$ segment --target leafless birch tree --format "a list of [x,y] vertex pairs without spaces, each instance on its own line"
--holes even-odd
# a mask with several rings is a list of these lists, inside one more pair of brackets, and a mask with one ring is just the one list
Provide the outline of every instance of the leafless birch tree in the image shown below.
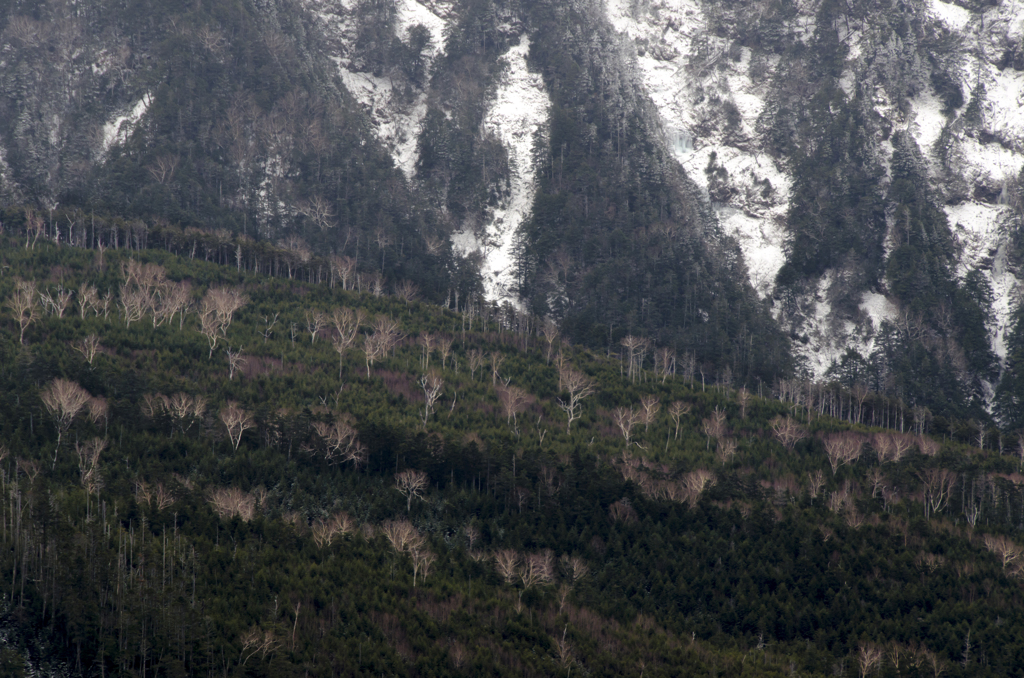
[[80,414],[89,402],[91,395],[76,383],[65,379],[59,378],[52,381],[41,394],[42,402],[54,421],[56,427],[58,438],[54,454],[53,465],[55,466],[59,449],[64,436],[73,423],[75,418]]
[[395,474],[396,488],[407,500],[407,512],[411,511],[411,503],[414,498],[421,498],[428,487],[428,477],[426,473],[422,471],[412,469],[408,469]]
[[558,398],[557,405],[567,414],[567,433],[571,432],[571,423],[581,417],[582,401],[594,393],[595,389],[593,381],[582,373],[566,366],[560,370],[560,380],[562,384],[562,389],[568,396],[565,400]]
[[234,450],[238,449],[240,443],[241,437],[245,431],[253,427],[252,414],[241,408],[235,401],[229,401],[225,407],[221,410],[219,417],[225,426]]

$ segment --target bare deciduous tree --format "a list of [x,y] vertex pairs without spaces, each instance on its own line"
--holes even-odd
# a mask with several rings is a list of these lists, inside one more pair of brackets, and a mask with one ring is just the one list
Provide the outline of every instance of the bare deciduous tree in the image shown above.
[[882,659],[883,655],[882,649],[871,643],[861,643],[858,649],[857,660],[861,678],[865,678],[873,672],[879,665]]
[[684,475],[682,479],[684,485],[689,493],[691,503],[696,503],[703,492],[716,484],[717,479],[714,473],[705,469],[697,469]]
[[923,485],[925,504],[925,515],[926,519],[935,513],[941,512],[946,506],[950,498],[951,492],[958,476],[955,472],[945,469],[934,468],[921,470],[918,474]]
[[90,397],[86,405],[87,413],[87,417],[93,424],[98,425],[102,421],[104,426],[106,426],[109,413],[109,405],[107,399],[97,396]]
[[518,426],[517,415],[524,411],[529,399],[529,395],[526,390],[520,387],[507,384],[499,384],[497,388],[498,395],[507,419],[507,423],[511,424],[516,435],[518,436]]
[[1022,550],[1020,546],[1008,538],[1004,535],[984,535],[983,541],[986,548],[1000,558],[1004,570],[1021,556]]
[[413,585],[415,589],[418,574],[422,574],[423,580],[429,575],[430,569],[437,558],[435,554],[425,547],[421,547],[410,552],[410,556],[413,564]]
[[202,420],[206,409],[206,398],[202,396],[193,396],[180,392],[164,400],[165,406],[173,418],[177,420],[179,428],[183,434],[189,429],[195,420]]
[[102,478],[100,472],[100,457],[103,451],[107,446],[107,440],[102,438],[94,438],[83,444],[75,443],[75,451],[79,461],[80,481],[87,494],[97,493],[102,486]]
[[148,171],[159,184],[164,184],[170,180],[180,160],[179,156],[170,154],[166,154],[158,157],[147,169]]
[[219,416],[226,428],[234,450],[238,449],[242,435],[247,430],[253,427],[252,414],[243,409],[235,401],[229,401],[226,406],[222,409]]
[[515,581],[517,574],[518,566],[520,559],[519,553],[511,549],[502,549],[497,551],[493,554],[496,568],[500,576],[509,584]]
[[453,337],[446,335],[442,335],[438,337],[438,351],[439,351],[442,363],[441,364],[442,370],[445,368],[452,353],[452,349],[454,341]]
[[417,342],[423,349],[420,364],[422,370],[429,369],[429,364],[430,358],[436,344],[436,339],[434,335],[430,333],[425,333],[420,335]]
[[538,585],[550,583],[554,580],[554,559],[551,550],[545,550],[538,553],[526,554],[520,558],[520,563],[516,571],[517,577],[522,585],[519,595],[520,601],[525,591]]
[[122,309],[125,321],[127,326],[142,319],[149,307],[151,299],[144,290],[133,287],[122,286],[119,299]]
[[468,353],[468,363],[471,373],[471,379],[475,379],[475,371],[481,368],[485,361],[485,357],[481,350],[475,349],[471,349]]
[[872,492],[872,498],[879,496],[886,488],[887,478],[880,468],[875,467],[870,469],[866,476],[867,481],[871,484]]
[[378,315],[371,325],[374,331],[375,335],[379,336],[382,345],[383,355],[386,355],[392,351],[405,336],[396,320],[383,315]]
[[179,330],[183,327],[186,311],[190,304],[192,299],[191,285],[186,280],[177,282],[168,282],[161,288],[159,303],[154,307],[153,318],[154,326],[158,326],[164,322],[172,323],[175,315],[179,315]]
[[826,452],[834,477],[840,467],[856,462],[860,457],[863,443],[863,439],[855,433],[847,432],[843,433],[835,433],[824,436],[823,441]]
[[24,344],[24,335],[27,328],[39,318],[39,311],[36,302],[36,289],[34,283],[16,278],[15,283],[15,291],[8,303],[19,326],[20,331],[19,340],[22,345]]
[[253,495],[235,487],[215,488],[208,493],[210,503],[221,518],[230,519],[237,515],[244,521],[249,522],[255,517],[257,501]]
[[737,444],[735,440],[730,438],[722,438],[717,441],[716,458],[723,465],[730,463],[735,456],[737,451]]
[[396,488],[401,494],[407,498],[407,512],[411,510],[411,503],[414,498],[421,498],[428,487],[428,477],[425,472],[413,469],[408,469],[395,474]]
[[661,375],[661,381],[663,385],[669,376],[675,374],[676,364],[676,354],[666,347],[661,347],[655,353],[655,371]]
[[890,433],[878,432],[872,435],[870,440],[872,448],[875,452],[880,464],[882,464],[893,461],[899,461],[895,457],[895,446]]
[[81,340],[73,342],[72,346],[77,352],[81,353],[88,364],[92,366],[94,359],[100,349],[100,345],[98,336],[91,334]]
[[322,232],[334,227],[336,223],[334,220],[335,214],[328,200],[319,194],[315,194],[307,201],[303,201],[299,203],[298,208],[299,212],[308,217]]
[[263,661],[280,647],[280,643],[272,630],[261,630],[258,626],[254,626],[247,632],[241,636],[242,646],[242,651],[239,660],[239,665],[244,666],[248,659],[258,654]]
[[229,380],[233,380],[233,376],[236,370],[241,369],[247,362],[247,361],[242,352],[243,349],[233,350],[229,347],[226,351],[229,364]]
[[279,317],[279,312],[275,312],[273,316],[261,316],[264,323],[264,329],[259,332],[264,339],[264,344],[268,341],[273,332],[273,327],[277,324]]
[[418,287],[412,281],[405,280],[395,285],[395,296],[408,304],[417,299],[419,291]]
[[746,419],[746,410],[752,398],[751,393],[744,387],[737,392],[736,397],[741,410],[741,419]]
[[209,353],[208,357],[212,358],[212,354],[220,337],[220,324],[216,310],[208,300],[204,299],[199,306],[198,313],[200,325],[200,331],[207,339],[209,343]]
[[638,521],[637,513],[627,499],[621,499],[609,505],[609,515],[613,522],[619,522],[627,524],[632,524]]
[[649,426],[654,422],[661,407],[660,399],[656,396],[650,395],[641,398],[642,421],[645,426],[645,431],[649,430]]
[[567,433],[571,431],[571,423],[581,417],[582,401],[594,393],[595,389],[593,381],[582,373],[566,366],[559,371],[562,389],[568,396],[565,400],[558,398],[557,405],[567,414]]
[[561,563],[562,569],[566,577],[574,585],[587,576],[589,572],[589,568],[585,561],[579,556],[571,556],[564,554],[561,558]]
[[727,432],[726,421],[726,413],[721,409],[716,407],[709,418],[703,419],[702,423],[704,432],[708,440],[708,448],[712,438],[716,440],[725,436]]
[[675,428],[674,439],[678,439],[680,420],[682,416],[687,414],[691,411],[692,407],[689,403],[685,403],[681,401],[674,401],[669,408],[669,413],[673,420]]
[[499,377],[499,371],[505,360],[505,356],[503,353],[495,351],[490,354],[491,369],[492,375],[492,385],[497,384]]
[[348,290],[350,282],[353,280],[356,268],[356,263],[354,259],[346,256],[343,257],[333,256],[330,259],[330,266],[332,275],[336,276],[341,282],[343,290]]
[[639,375],[643,365],[645,353],[649,345],[649,341],[644,338],[632,335],[628,335],[621,340],[621,345],[627,349],[628,354],[627,356],[628,360],[627,377],[634,382]]
[[72,290],[65,289],[62,285],[59,285],[53,292],[46,290],[39,292],[40,299],[44,309],[49,309],[51,313],[61,319],[70,304],[73,294]]
[[424,537],[408,520],[390,520],[381,525],[381,531],[391,544],[394,549],[399,552],[410,552],[423,546],[424,542]]
[[808,489],[811,500],[816,499],[827,481],[821,469],[818,469],[808,474]]
[[480,530],[475,525],[469,524],[464,527],[464,532],[467,539],[469,549],[472,550],[474,543],[480,539]]
[[91,395],[76,383],[65,379],[59,378],[52,381],[42,393],[41,398],[46,409],[54,420],[57,431],[58,438],[55,450],[53,464],[55,466],[59,449],[64,435],[72,424],[75,418],[79,415],[89,402]]
[[311,337],[311,344],[315,344],[316,339],[322,329],[328,325],[328,317],[323,313],[317,310],[312,311],[306,311],[304,315],[306,322],[307,330]]
[[248,298],[239,288],[218,287],[209,289],[204,297],[204,301],[216,316],[218,329],[223,337],[226,333],[232,322],[234,313],[244,307],[248,302]]
[[546,343],[546,363],[550,365],[553,349],[555,343],[559,341],[560,337],[557,325],[553,320],[546,320],[542,326],[541,331]]
[[612,414],[613,420],[623,437],[627,448],[631,443],[631,433],[634,426],[641,420],[642,413],[632,408],[620,408],[615,409]]
[[770,426],[775,437],[788,449],[792,450],[796,443],[807,436],[806,431],[794,420],[790,417],[783,417],[780,415],[770,421]]
[[384,337],[377,333],[364,335],[363,338],[364,342],[363,349],[366,364],[367,378],[369,378],[371,366],[379,359],[386,355],[386,341]]
[[[923,455],[931,457],[936,455],[941,449],[941,444],[939,441],[927,436],[922,435],[917,437],[916,442],[920,451]],[[906,445],[904,451],[909,450],[913,440],[909,435],[901,435],[900,440],[904,441]]]
[[77,303],[79,308],[80,318],[84,319],[88,311],[96,313],[99,301],[99,296],[95,287],[84,282],[79,288],[77,296]]
[[321,422],[314,422],[313,426],[320,439],[325,460],[331,463],[354,461],[358,466],[359,460],[358,454],[352,454],[359,448],[358,433],[351,425],[347,417],[339,417],[335,422],[328,424]]
[[340,512],[326,519],[317,519],[312,526],[312,534],[314,541],[318,548],[326,548],[330,546],[337,535],[343,535],[351,533],[354,529],[354,523],[348,514]]
[[359,329],[363,322],[365,315],[361,309],[354,310],[346,307],[334,309],[331,317],[331,321],[336,331],[336,335],[333,340],[333,345],[339,356],[339,379],[342,374],[345,353],[354,345]]

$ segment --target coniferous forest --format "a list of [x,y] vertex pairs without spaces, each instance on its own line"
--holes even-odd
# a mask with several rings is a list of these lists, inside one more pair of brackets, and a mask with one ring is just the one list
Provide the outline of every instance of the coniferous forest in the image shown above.
[[338,259],[292,259],[249,242],[119,222],[61,237],[38,215],[7,211],[0,246],[0,626],[2,675],[165,676],[595,676],[762,675],[1018,676],[1024,663],[1021,529],[1024,525],[1024,454],[1014,438],[965,420],[940,421],[849,382],[749,381],[706,373],[699,362],[630,334],[600,352],[578,346],[532,315],[449,293],[447,298]]

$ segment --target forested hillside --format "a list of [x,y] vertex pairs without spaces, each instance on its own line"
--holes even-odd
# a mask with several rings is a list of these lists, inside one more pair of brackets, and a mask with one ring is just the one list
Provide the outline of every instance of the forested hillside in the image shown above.
[[433,675],[1014,675],[1023,664],[1020,530],[1024,527],[1023,456],[1014,439],[953,421],[936,437],[906,404],[854,388],[787,381],[719,386],[682,357],[633,335],[598,354],[562,339],[552,325],[479,303],[457,311],[421,302],[413,285],[385,288],[364,279],[298,268],[291,277],[255,269],[256,254],[202,256],[209,244],[154,249],[94,248],[6,234],[0,244],[0,400],[0,629],[4,675],[242,676]]

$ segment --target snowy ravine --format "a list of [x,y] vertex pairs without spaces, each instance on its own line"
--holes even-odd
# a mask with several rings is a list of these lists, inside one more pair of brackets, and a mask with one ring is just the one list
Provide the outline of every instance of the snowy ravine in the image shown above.
[[[395,163],[409,180],[413,178],[418,157],[418,140],[427,111],[427,92],[419,90],[410,103],[403,95],[404,84],[389,77],[379,77],[370,72],[357,70],[347,49],[355,43],[356,28],[353,16],[356,0],[328,2],[321,0],[307,0],[307,5],[313,14],[320,18],[322,27],[337,52],[330,56],[337,65],[345,86],[368,113],[372,127],[377,137],[390,152]],[[446,2],[418,2],[414,0],[397,0],[394,24],[395,35],[407,42],[410,28],[422,24],[430,33],[431,41],[424,55],[425,80],[428,80],[433,64],[445,50],[445,32],[452,9],[451,4]]]
[[[777,272],[785,262],[783,218],[787,209],[791,179],[766,155],[753,148],[754,125],[764,106],[759,89],[748,76],[750,51],[744,47],[740,62],[728,60],[724,78],[722,69],[710,67],[722,61],[730,40],[710,37],[710,55],[700,60],[694,50],[694,39],[705,33],[704,11],[697,0],[654,0],[641,6],[628,0],[607,0],[608,19],[618,31],[634,41],[646,91],[660,112],[670,149],[691,178],[707,193],[709,181],[705,170],[713,153],[717,164],[728,171],[734,193],[728,204],[717,204],[712,196],[708,196],[715,208],[724,231],[737,240],[745,256],[752,284],[762,297],[771,293]],[[709,116],[718,115],[703,103],[711,90],[736,106],[742,118],[738,129],[727,135],[717,128],[703,136],[695,134]]]
[[506,199],[488,215],[484,232],[480,234],[465,231],[454,234],[452,240],[456,250],[463,254],[480,251],[484,257],[481,269],[488,298],[515,302],[512,252],[515,234],[532,209],[536,189],[537,159],[534,152],[537,147],[546,148],[551,101],[539,73],[530,72],[527,63],[530,45],[529,38],[523,34],[518,45],[511,47],[501,59],[503,69],[497,89],[489,102],[483,124],[485,132],[496,135],[507,151],[510,170],[510,190]]
[[126,112],[116,116],[103,126],[101,145],[98,153],[102,158],[116,144],[126,141],[134,128],[146,113],[152,101],[151,95],[147,93]]

